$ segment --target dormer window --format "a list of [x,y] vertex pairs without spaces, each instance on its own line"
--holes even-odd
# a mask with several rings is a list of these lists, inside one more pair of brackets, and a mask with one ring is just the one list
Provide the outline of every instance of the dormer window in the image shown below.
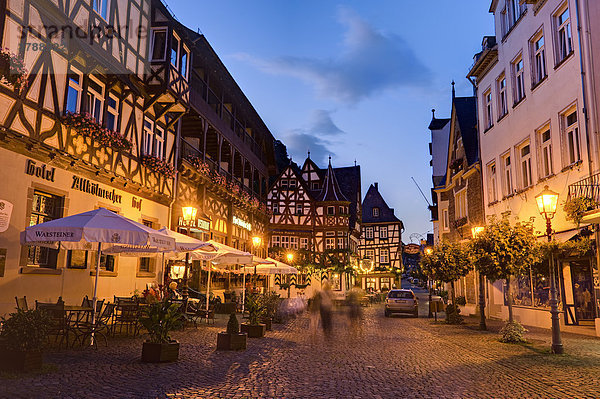
[[372,209],[372,213],[373,217],[379,217],[380,215],[380,209],[377,207],[376,207]]
[[289,181],[289,185],[290,189],[295,189],[296,187],[296,180],[294,179],[290,179]]
[[284,179],[282,180],[281,181],[281,188],[286,189],[288,188],[288,180]]

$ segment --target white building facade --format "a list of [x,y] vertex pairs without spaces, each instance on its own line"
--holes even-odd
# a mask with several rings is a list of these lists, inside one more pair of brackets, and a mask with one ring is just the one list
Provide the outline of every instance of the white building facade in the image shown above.
[[[573,222],[566,219],[563,205],[569,196],[573,185],[598,171],[598,152],[596,100],[592,94],[594,42],[595,29],[600,2],[581,0],[549,0],[545,1],[493,0],[490,7],[495,23],[495,36],[484,37],[481,53],[477,54],[468,76],[476,86],[483,181],[485,219],[507,217],[512,221],[533,221],[535,233],[545,240],[545,220],[538,212],[535,198],[546,186],[559,194],[559,205],[552,223],[556,240],[563,241],[573,238],[580,230]],[[567,324],[592,324],[599,313],[594,298],[598,298],[596,258],[559,259],[558,273],[562,314],[561,321]],[[525,324],[549,327],[548,276],[531,274],[514,279],[515,319]],[[487,310],[492,317],[508,318],[504,282],[498,281],[489,287]]]

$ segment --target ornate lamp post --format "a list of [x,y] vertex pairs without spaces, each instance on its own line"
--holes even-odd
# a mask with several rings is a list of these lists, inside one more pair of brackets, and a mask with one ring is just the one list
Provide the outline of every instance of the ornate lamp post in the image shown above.
[[[484,276],[480,273],[478,273],[479,287],[479,296],[480,318],[480,330],[487,330],[485,315],[485,280]],[[476,239],[479,234],[483,232],[485,228],[480,226],[476,226],[471,229],[473,239]]]
[[[187,233],[188,237],[191,234],[190,229],[192,223],[196,218],[197,212],[197,208],[190,206],[182,207],[182,213],[183,219],[187,228]],[[189,259],[189,252],[187,252],[186,255],[184,270],[182,281],[182,287],[181,291],[184,300],[188,298],[188,281]]]
[[[564,350],[561,340],[559,317],[559,313],[557,305],[556,286],[554,264],[554,256],[552,253],[549,260],[550,278],[550,301],[552,328],[552,352],[556,354],[562,354]],[[546,231],[548,242],[552,242],[552,233],[551,220],[555,214],[558,201],[558,193],[549,190],[548,186],[545,186],[544,190],[535,197],[539,212],[546,218]]]
[[[431,309],[432,297],[433,281],[430,279],[428,279],[428,283],[429,287],[428,286],[429,295],[428,293],[429,301],[428,318],[429,318],[433,317],[432,308]],[[426,255],[430,255],[433,253],[433,249],[431,247],[427,246],[426,248],[425,246],[424,252]]]

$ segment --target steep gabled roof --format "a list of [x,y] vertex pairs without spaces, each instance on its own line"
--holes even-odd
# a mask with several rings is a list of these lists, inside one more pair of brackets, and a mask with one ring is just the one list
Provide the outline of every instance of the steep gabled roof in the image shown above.
[[427,128],[430,130],[437,130],[441,129],[449,123],[451,119],[450,118],[446,118],[440,119],[434,117],[430,123],[429,127]]
[[[366,194],[362,204],[363,209],[362,220],[363,223],[384,223],[401,222],[395,215],[393,209],[389,207],[378,190],[378,185],[371,184]],[[372,212],[373,208],[379,208],[379,217],[374,217]]]
[[318,201],[343,201],[350,202],[344,194],[341,189],[337,180],[336,174],[333,169],[331,163],[330,159],[327,171],[325,175],[324,183],[319,196],[317,198]]
[[477,120],[476,97],[455,97],[453,103],[456,114],[456,122],[460,130],[467,160],[469,167],[479,161],[479,153],[477,127]]

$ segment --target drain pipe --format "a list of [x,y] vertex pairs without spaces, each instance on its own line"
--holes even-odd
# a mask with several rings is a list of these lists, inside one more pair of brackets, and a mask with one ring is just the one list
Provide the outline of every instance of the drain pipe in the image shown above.
[[589,122],[586,82],[586,74],[584,66],[584,58],[582,42],[582,28],[580,14],[580,7],[579,0],[575,0],[577,25],[578,39],[579,54],[580,70],[582,91],[583,103],[584,125],[586,140],[586,148],[588,160],[588,173],[590,177],[593,171],[591,147],[590,143]]

